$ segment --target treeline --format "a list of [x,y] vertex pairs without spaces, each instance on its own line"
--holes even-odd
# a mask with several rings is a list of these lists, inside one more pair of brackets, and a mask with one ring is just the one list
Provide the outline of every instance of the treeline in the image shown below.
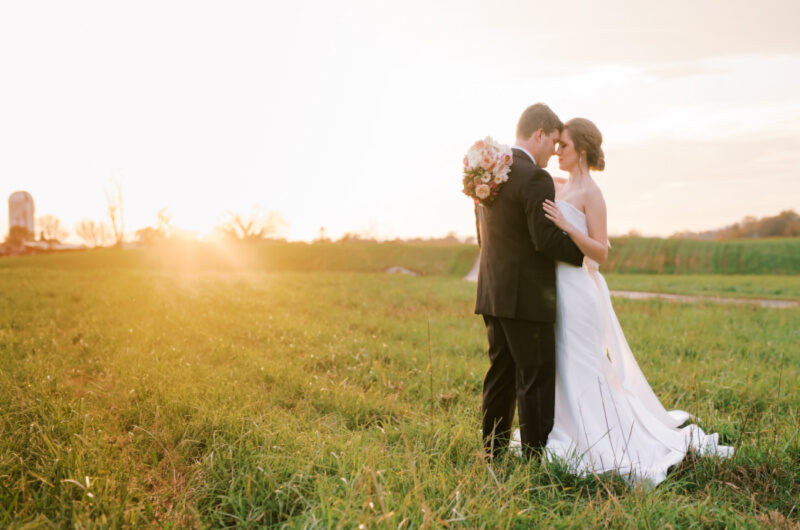
[[724,240],[752,238],[779,237],[800,237],[800,216],[793,210],[786,210],[775,216],[757,218],[750,216],[746,217],[740,222],[719,229],[701,232],[684,231],[675,233],[669,237],[672,239]]
[[[421,237],[407,238],[397,238],[391,239],[379,238],[373,234],[360,232],[351,232],[345,233],[339,241],[346,242],[395,243],[403,243],[423,245],[460,245],[464,244],[473,245],[477,244],[477,240],[474,236],[460,237],[456,232],[452,231],[443,236],[439,237],[435,236],[425,238]],[[331,240],[316,238],[313,242],[327,241]]]

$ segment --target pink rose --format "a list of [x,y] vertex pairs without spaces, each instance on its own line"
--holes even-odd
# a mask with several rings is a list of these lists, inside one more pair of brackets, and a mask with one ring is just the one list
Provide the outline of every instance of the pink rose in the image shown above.
[[487,154],[485,154],[481,162],[481,167],[485,170],[490,172],[493,168],[495,163],[495,159]]
[[510,166],[513,160],[513,156],[511,152],[505,152],[501,154],[501,163],[506,166]]
[[477,186],[475,190],[475,195],[480,199],[486,199],[490,194],[490,190],[489,186],[485,184],[480,184],[482,185]]

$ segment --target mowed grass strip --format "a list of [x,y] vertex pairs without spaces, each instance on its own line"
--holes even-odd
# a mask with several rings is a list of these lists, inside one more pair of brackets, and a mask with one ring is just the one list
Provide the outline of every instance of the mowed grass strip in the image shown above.
[[790,276],[762,275],[726,275],[694,274],[677,275],[673,274],[627,274],[609,273],[604,275],[610,290],[620,290],[733,298],[742,298],[788,300],[800,300],[800,275]]
[[615,301],[618,315],[645,374],[666,406],[695,412],[702,426],[738,448],[732,461],[690,460],[654,492],[628,487],[613,477],[573,477],[560,465],[524,464],[512,456],[489,468],[479,456],[479,415],[481,384],[487,365],[484,325],[472,312],[474,286],[453,278],[341,273],[190,272],[186,274],[131,268],[7,268],[0,273],[0,352],[4,368],[0,375],[0,525],[30,524],[223,526],[246,525],[419,527],[426,524],[477,527],[548,525],[637,527],[796,524],[800,491],[798,311],[652,301]]

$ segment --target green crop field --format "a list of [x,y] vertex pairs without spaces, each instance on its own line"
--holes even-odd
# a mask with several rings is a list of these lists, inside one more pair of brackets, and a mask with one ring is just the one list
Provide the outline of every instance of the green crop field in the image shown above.
[[[615,299],[616,310],[640,365],[665,406],[694,412],[703,426],[737,449],[731,460],[691,457],[654,491],[628,487],[616,477],[574,477],[557,464],[524,463],[511,455],[489,467],[480,456],[479,422],[481,383],[488,363],[483,322],[471,312],[475,286],[459,279],[475,258],[475,247],[461,246],[406,251],[397,245],[334,248],[323,260],[308,244],[282,254],[270,246],[237,256],[196,250],[195,254],[107,251],[0,259],[0,527],[170,526],[175,527],[264,526],[313,527],[567,527],[795,527],[800,521],[800,310]],[[374,273],[385,266],[402,265],[427,274],[419,277]]]
[[628,273],[706,274],[800,274],[800,238],[776,238],[723,241],[706,241],[650,238],[617,238],[611,240],[612,246],[607,261],[602,268],[603,272]]

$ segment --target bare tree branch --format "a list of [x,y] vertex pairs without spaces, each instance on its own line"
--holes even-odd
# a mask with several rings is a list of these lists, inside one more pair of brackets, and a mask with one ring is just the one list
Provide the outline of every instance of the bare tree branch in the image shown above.
[[119,182],[113,181],[112,183],[113,189],[105,191],[107,203],[107,209],[109,216],[111,226],[114,236],[114,246],[121,247],[124,236],[124,220],[123,203],[121,189]]
[[87,245],[93,247],[103,246],[111,237],[110,229],[104,223],[95,221],[90,219],[83,219],[75,225],[75,231],[76,235],[86,242]]
[[255,240],[280,237],[285,231],[288,225],[281,215],[274,211],[267,212],[262,208],[254,205],[249,213],[242,213],[228,212],[228,220],[218,228],[219,232],[228,237],[244,240]]
[[64,228],[59,219],[49,213],[36,219],[36,223],[42,237],[46,241],[60,242],[67,237],[69,233]]

